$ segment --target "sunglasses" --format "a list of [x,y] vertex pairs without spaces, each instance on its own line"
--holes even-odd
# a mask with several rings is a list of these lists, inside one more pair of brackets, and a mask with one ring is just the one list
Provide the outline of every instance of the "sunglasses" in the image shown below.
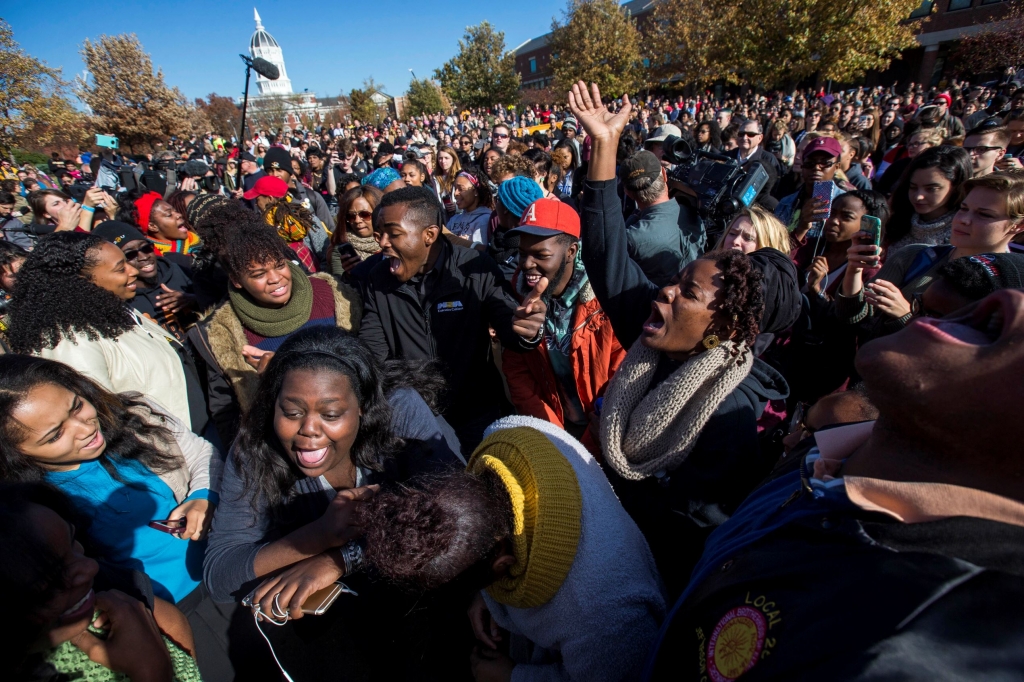
[[749,131],[739,131],[737,134],[740,136],[751,138],[756,137],[762,134],[757,132]]
[[509,137],[509,134],[497,133],[493,133],[493,137],[500,139],[504,139]]
[[832,167],[838,163],[838,160],[820,161],[813,161],[807,160],[802,163],[802,167],[806,169],[818,168],[819,169],[826,170]]
[[364,221],[369,221],[372,217],[372,211],[351,211],[347,213],[347,220],[349,223],[354,222],[358,218]]
[[140,254],[151,255],[154,253],[154,246],[151,244],[146,244],[139,248],[127,250],[123,252],[126,260],[130,262],[136,260]]

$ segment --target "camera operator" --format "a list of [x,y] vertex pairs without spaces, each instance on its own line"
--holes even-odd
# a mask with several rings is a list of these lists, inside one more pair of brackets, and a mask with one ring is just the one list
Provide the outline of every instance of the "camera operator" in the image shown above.
[[183,177],[178,188],[183,191],[190,191],[199,194],[222,194],[222,186],[220,180],[210,166],[198,157],[198,153],[183,165],[180,175]]

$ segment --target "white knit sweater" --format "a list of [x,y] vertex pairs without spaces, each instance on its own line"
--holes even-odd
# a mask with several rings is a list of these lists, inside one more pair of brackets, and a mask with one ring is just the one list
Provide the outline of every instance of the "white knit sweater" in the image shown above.
[[580,443],[551,423],[530,417],[516,416],[498,420],[487,429],[484,437],[496,431],[525,425],[544,433],[571,463],[579,484],[582,500],[581,531],[576,557],[563,585],[551,600],[540,607],[523,609],[498,604],[484,591],[484,599],[495,621],[512,634],[511,649],[516,662],[511,682],[550,682],[572,680],[583,682],[614,682],[637,679],[667,610],[660,579],[645,539],[619,502],[598,463]]

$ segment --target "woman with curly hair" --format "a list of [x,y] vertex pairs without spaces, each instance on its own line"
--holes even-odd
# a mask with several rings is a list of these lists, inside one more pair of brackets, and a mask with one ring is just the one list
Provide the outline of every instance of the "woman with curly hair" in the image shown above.
[[191,334],[196,340],[195,346],[206,362],[208,373],[207,388],[210,411],[224,443],[231,443],[237,429],[239,411],[248,409],[258,381],[258,373],[290,335],[306,327],[329,326],[355,332],[361,318],[361,303],[358,293],[326,272],[308,275],[291,259],[296,255],[273,229],[253,216],[227,230],[220,257],[229,279],[228,299],[219,305]]
[[[198,616],[200,602],[210,597],[201,589],[203,545],[219,490],[221,459],[213,446],[148,398],[135,393],[111,393],[65,364],[23,355],[0,356],[0,479],[11,482],[46,481],[66,494],[79,514],[88,521],[89,535],[109,563],[124,570],[143,570],[151,579],[155,595],[178,606],[195,624],[202,624],[205,616]],[[196,637],[201,641],[200,666],[227,656],[209,637]]]
[[[399,487],[386,487],[361,506],[358,519],[366,535],[366,555],[372,566],[389,579],[427,591],[453,585],[474,593],[469,612],[471,626],[481,645],[471,658],[471,669],[476,680],[634,680],[666,610],[655,563],[641,533],[620,504],[594,456],[556,425],[531,417],[508,417],[491,425],[465,470]],[[509,632],[508,655],[499,651],[499,627]]]
[[[221,491],[222,502],[214,519],[204,571],[205,582],[216,600],[250,603],[264,622],[260,629],[271,639],[285,669],[296,679],[320,679],[341,660],[352,672],[345,679],[364,679],[369,665],[375,669],[373,679],[424,679],[423,673],[459,649],[457,627],[464,626],[464,604],[451,600],[438,605],[405,595],[361,572],[364,550],[354,512],[374,491],[369,485],[400,482],[418,474],[443,472],[462,465],[449,445],[455,435],[433,411],[442,382],[432,371],[400,361],[382,365],[364,343],[337,328],[317,327],[294,334],[279,349],[261,377],[226,465]],[[302,608],[309,596],[341,579],[359,598],[342,596],[326,614],[279,628],[264,623],[304,619]]]
[[570,108],[595,142],[582,197],[582,254],[594,291],[628,355],[610,382],[601,407],[599,437],[609,475],[623,503],[646,536],[672,595],[682,589],[710,531],[729,517],[742,500],[770,470],[774,460],[760,452],[757,421],[770,400],[785,399],[789,388],[779,372],[753,355],[752,347],[759,332],[780,332],[795,321],[800,299],[795,268],[786,254],[772,247],[747,254],[734,250],[709,252],[686,266],[669,284],[659,290],[629,257],[625,229],[616,188],[615,160],[618,138],[629,119],[631,107],[627,98],[617,115],[604,108],[595,84],[591,95],[580,82],[570,94]]
[[207,423],[206,407],[194,362],[183,346],[159,325],[134,311],[128,304],[136,295],[138,270],[128,262],[119,247],[97,235],[63,231],[41,239],[18,273],[10,309],[10,344],[15,353],[36,355],[69,364],[111,392],[133,391],[158,401],[168,412],[200,434]]

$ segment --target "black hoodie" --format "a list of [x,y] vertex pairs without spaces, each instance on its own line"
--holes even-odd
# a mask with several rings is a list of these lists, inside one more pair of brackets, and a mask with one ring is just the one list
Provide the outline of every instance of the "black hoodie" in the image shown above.
[[147,285],[141,278],[137,280],[136,296],[131,303],[132,307],[140,313],[148,316],[183,343],[186,335],[185,330],[195,319],[195,314],[191,312],[167,314],[156,305],[156,297],[162,293],[166,293],[160,285],[164,284],[172,290],[192,293],[192,282],[179,266],[159,256],[156,260],[157,266],[157,282],[152,286]]

